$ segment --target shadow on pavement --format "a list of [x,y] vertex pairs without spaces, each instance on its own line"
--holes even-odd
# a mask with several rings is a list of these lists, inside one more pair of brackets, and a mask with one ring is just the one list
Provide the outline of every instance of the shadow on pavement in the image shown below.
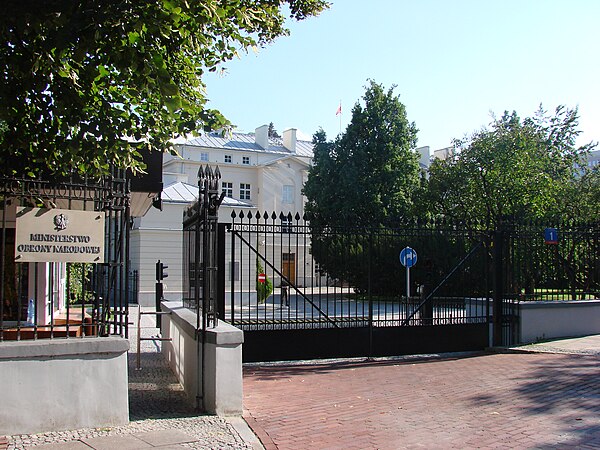
[[471,352],[451,353],[435,355],[421,355],[383,358],[361,359],[319,360],[296,362],[266,363],[255,363],[245,364],[243,368],[244,375],[253,375],[259,380],[263,381],[276,379],[287,378],[300,375],[319,373],[330,373],[340,370],[352,369],[357,368],[379,366],[378,367],[423,364],[435,361],[448,361],[485,356],[489,353],[483,352]]
[[[565,437],[559,447],[564,448],[600,448],[600,357],[583,355],[566,355],[562,354],[550,359],[544,359],[533,365],[530,370],[513,379],[514,387],[508,395],[519,399],[519,414],[530,417],[554,415],[560,418],[560,428],[552,431]],[[507,394],[482,394],[471,398],[476,405],[492,405],[506,402]],[[546,445],[542,444],[540,448],[556,448],[556,441],[550,441]]]

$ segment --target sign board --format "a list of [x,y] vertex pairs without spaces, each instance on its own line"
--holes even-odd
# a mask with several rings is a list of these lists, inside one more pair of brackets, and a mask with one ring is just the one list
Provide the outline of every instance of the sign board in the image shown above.
[[558,230],[555,228],[546,228],[544,231],[544,239],[546,244],[558,244]]
[[18,207],[16,213],[15,262],[67,262],[104,263],[105,214],[101,212],[23,207]]
[[265,273],[262,273],[258,274],[258,281],[261,283],[265,283],[266,279],[266,275]]
[[400,253],[400,261],[403,266],[407,268],[411,268],[412,267],[416,264],[417,260],[417,254],[415,250],[409,247],[405,247]]

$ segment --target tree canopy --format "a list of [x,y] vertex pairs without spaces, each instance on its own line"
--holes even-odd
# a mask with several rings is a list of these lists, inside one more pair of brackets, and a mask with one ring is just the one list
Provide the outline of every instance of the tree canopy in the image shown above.
[[[450,159],[434,161],[430,168],[429,190],[431,211],[453,219],[470,222],[479,221],[493,226],[499,218],[509,216],[521,220],[557,217],[567,214],[569,198],[586,183],[591,197],[595,196],[593,185],[594,175],[589,173],[582,163],[585,156],[595,145],[576,146],[576,139],[579,134],[577,110],[559,106],[552,116],[541,109],[534,117],[521,120],[515,112],[511,114],[505,112],[502,117],[493,121],[491,128],[478,131],[468,138],[455,142],[456,152]],[[583,195],[578,201],[583,202],[587,201]]]
[[314,158],[304,190],[307,200],[306,208],[314,224],[339,225],[350,223],[358,225],[385,225],[396,219],[412,214],[415,193],[420,184],[420,172],[417,155],[414,151],[417,139],[417,129],[414,123],[408,121],[405,107],[394,94],[393,87],[386,91],[382,85],[370,81],[363,96],[364,106],[358,101],[352,109],[352,118],[344,133],[340,134],[334,141],[330,142],[322,130],[314,135]]
[[323,0],[279,0],[266,2],[259,0],[170,0],[132,1],[80,0],[76,1],[50,0],[42,2],[27,0],[5,2],[0,21],[0,68],[2,79],[0,86],[0,162],[3,176],[21,172],[34,176],[40,171],[64,174],[73,171],[95,175],[105,174],[111,162],[121,167],[140,168],[139,150],[166,151],[172,149],[170,140],[200,130],[217,128],[229,123],[219,112],[208,107],[203,75],[251,47],[265,44],[288,32],[284,25],[286,14],[297,20],[318,14],[329,5]]

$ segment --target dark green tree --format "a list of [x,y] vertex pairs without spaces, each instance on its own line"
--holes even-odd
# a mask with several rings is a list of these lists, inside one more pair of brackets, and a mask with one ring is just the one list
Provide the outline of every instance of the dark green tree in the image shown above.
[[141,149],[156,151],[172,150],[170,139],[192,132],[220,127],[228,123],[219,112],[208,108],[203,76],[248,48],[265,44],[289,32],[284,26],[284,9],[297,21],[318,14],[329,5],[323,0],[279,0],[266,2],[257,0],[180,0],[122,1],[90,0],[62,1],[9,0],[4,2],[0,19],[0,71],[2,75],[0,86],[0,140],[3,144],[0,160],[2,176],[20,172],[35,176],[40,170],[60,174],[74,171],[94,175],[105,174],[111,162],[120,167],[140,168],[139,153]]
[[357,102],[352,110],[352,118],[345,131],[332,142],[328,142],[322,129],[314,135],[314,158],[304,190],[307,200],[306,210],[315,224],[335,225],[351,223],[364,226],[388,225],[399,218],[414,215],[414,196],[419,186],[421,176],[417,155],[414,150],[417,142],[417,127],[408,120],[405,107],[393,92],[393,87],[386,91],[382,85],[370,81],[363,97],[364,104]]
[[371,80],[361,102],[357,102],[352,110],[352,118],[346,130],[333,141],[328,141],[324,132],[320,130],[313,136],[314,150],[313,164],[303,191],[307,198],[306,209],[313,232],[312,243],[312,254],[321,267],[330,277],[350,283],[360,294],[368,290],[367,266],[377,267],[377,276],[370,290],[383,294],[397,289],[394,272],[400,269],[397,256],[400,249],[395,248],[400,242],[378,239],[370,240],[368,236],[386,232],[402,221],[413,217],[415,213],[415,199],[420,187],[422,176],[416,152],[417,130],[416,125],[408,120],[405,107],[391,89],[387,89]]
[[269,123],[268,132],[268,137],[271,138],[279,138],[281,137],[276,130],[272,121]]

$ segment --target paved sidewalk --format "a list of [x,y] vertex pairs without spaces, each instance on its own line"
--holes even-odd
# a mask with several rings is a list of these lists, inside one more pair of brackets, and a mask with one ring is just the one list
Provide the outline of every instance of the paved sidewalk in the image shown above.
[[[198,416],[193,407],[188,404],[183,390],[160,353],[160,343],[153,341],[142,341],[141,370],[136,370],[136,358],[137,308],[130,308],[130,327],[129,380],[130,424],[123,426],[43,433],[31,435],[8,436],[7,449],[27,449],[32,448],[43,450],[66,449],[128,450],[139,449],[244,449],[263,448],[242,418],[226,418],[204,415]],[[157,336],[158,329],[154,328],[155,316],[142,316],[142,336]],[[0,449],[4,446],[0,438]]]
[[[600,359],[597,354],[586,354],[588,341],[545,343],[545,349],[558,348],[562,354],[541,352],[543,346],[535,347],[532,352],[504,353],[486,353],[454,355],[417,361],[413,358],[262,366],[246,366],[244,370],[244,401],[250,423],[267,448],[290,449],[309,448],[313,449],[490,448],[600,448]],[[597,342],[598,337],[589,337],[590,342]]]
[[600,334],[598,335],[594,335],[582,337],[552,340],[539,343],[514,347],[510,350],[515,350],[531,352],[555,353],[587,355],[600,355]]

